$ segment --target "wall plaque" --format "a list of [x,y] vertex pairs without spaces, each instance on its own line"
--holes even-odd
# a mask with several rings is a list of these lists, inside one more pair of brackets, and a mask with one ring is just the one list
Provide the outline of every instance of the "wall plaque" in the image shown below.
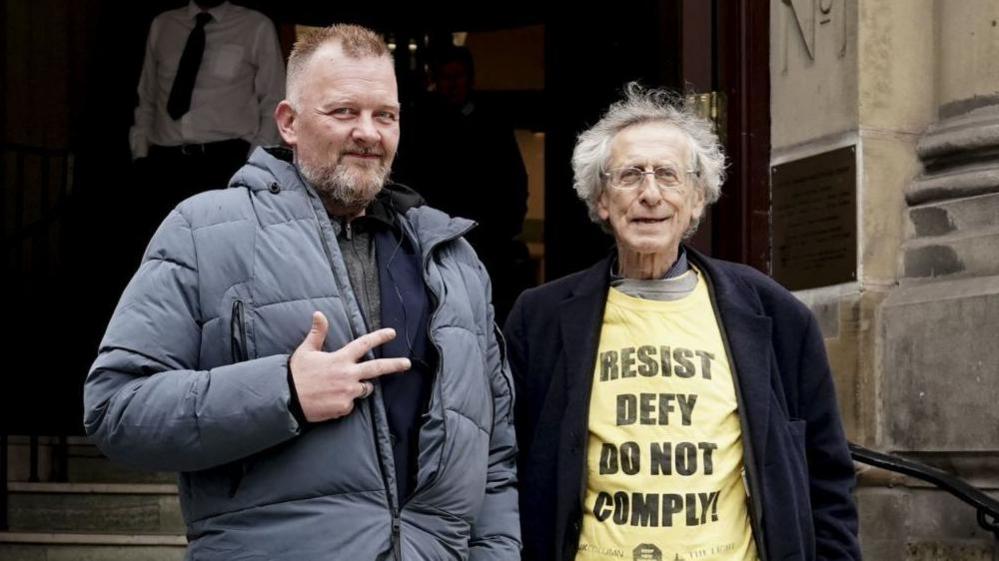
[[831,285],[856,280],[857,258],[856,155],[855,145],[771,167],[773,254],[773,277],[791,291]]

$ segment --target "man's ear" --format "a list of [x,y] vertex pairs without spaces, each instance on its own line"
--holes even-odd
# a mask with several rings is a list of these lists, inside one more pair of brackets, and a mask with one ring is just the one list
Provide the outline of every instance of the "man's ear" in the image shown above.
[[609,203],[609,193],[603,189],[596,202],[598,216],[604,221],[608,221],[610,216]]
[[288,100],[284,99],[276,107],[274,116],[279,133],[286,144],[294,147],[297,143],[297,135],[295,131],[296,119],[296,111]]
[[698,220],[702,218],[705,212],[706,208],[705,196],[703,190],[700,188],[694,188],[691,203],[691,215],[694,220]]

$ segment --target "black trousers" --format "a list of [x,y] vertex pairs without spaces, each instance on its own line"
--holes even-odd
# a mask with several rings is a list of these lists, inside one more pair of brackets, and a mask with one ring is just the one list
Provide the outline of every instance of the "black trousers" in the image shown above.
[[250,144],[240,138],[217,142],[168,147],[155,145],[151,146],[147,157],[135,161],[136,180],[140,183],[134,187],[139,204],[136,209],[145,234],[151,235],[159,224],[176,205],[185,199],[206,190],[226,188],[231,177],[247,160]]

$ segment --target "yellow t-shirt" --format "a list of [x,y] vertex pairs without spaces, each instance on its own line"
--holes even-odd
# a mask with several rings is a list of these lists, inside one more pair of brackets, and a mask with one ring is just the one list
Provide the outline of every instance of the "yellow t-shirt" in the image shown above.
[[609,291],[592,383],[583,520],[577,561],[606,561],[614,559],[678,561],[757,560],[749,519],[743,473],[742,435],[732,374],[704,279],[700,275],[694,292],[673,302],[633,298],[611,287]]

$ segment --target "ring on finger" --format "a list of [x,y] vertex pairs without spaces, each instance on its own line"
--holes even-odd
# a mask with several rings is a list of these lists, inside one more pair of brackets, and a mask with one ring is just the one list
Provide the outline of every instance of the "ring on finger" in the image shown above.
[[368,397],[373,393],[374,389],[373,383],[369,381],[362,381],[362,392],[358,399],[364,399]]

